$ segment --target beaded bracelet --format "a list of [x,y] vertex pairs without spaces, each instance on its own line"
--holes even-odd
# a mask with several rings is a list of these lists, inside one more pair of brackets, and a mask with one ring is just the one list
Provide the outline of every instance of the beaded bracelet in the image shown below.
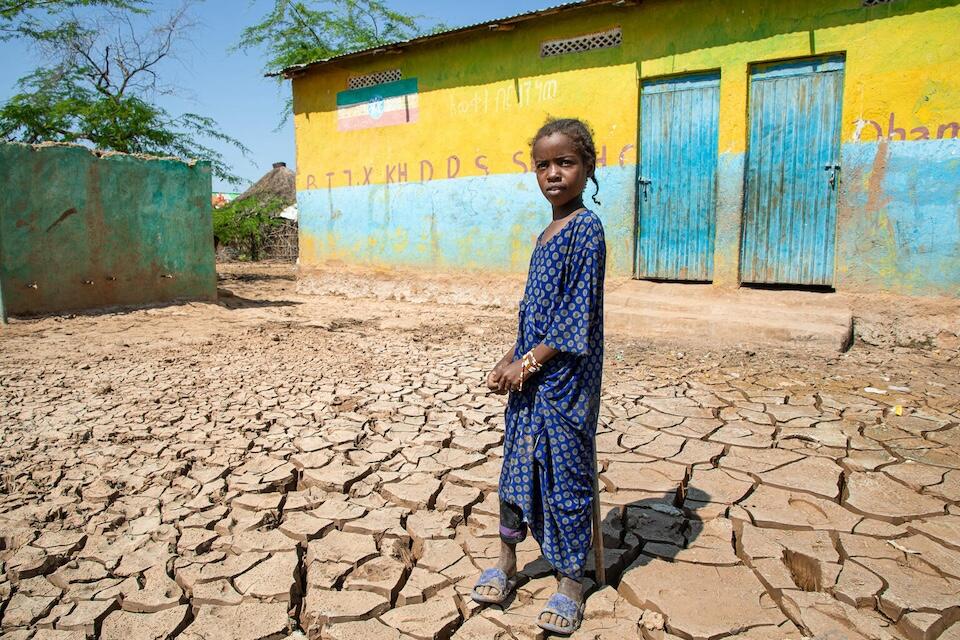
[[521,364],[521,373],[518,387],[518,391],[522,391],[523,380],[527,377],[527,374],[534,374],[538,372],[542,369],[542,364],[538,362],[533,352],[533,348],[522,357]]

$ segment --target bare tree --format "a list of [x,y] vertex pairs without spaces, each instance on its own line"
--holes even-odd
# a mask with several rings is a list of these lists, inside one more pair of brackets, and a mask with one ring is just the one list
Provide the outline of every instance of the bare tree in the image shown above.
[[163,82],[163,65],[175,59],[177,49],[188,42],[196,24],[191,13],[192,2],[188,1],[159,20],[148,20],[147,27],[139,26],[146,19],[122,8],[108,8],[89,18],[71,14],[53,26],[37,32],[31,41],[47,64],[19,81],[20,92],[0,109],[0,136],[7,139],[34,142],[48,140],[88,143],[100,148],[126,152],[199,158],[211,160],[216,175],[228,181],[238,181],[223,161],[222,156],[202,141],[219,141],[247,151],[240,142],[222,132],[213,119],[194,113],[172,115],[156,103],[157,97],[175,92],[176,88]]
[[146,0],[0,0],[0,40],[5,40],[23,37],[34,38],[45,33],[47,22],[66,11],[83,7],[109,7],[141,13],[145,13]]

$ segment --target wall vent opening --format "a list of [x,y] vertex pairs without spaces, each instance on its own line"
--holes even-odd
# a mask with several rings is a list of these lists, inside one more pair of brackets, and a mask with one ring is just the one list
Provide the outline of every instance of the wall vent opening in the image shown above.
[[616,47],[622,45],[622,31],[619,26],[610,30],[564,39],[544,41],[541,45],[540,52],[541,57],[548,57],[565,54],[582,52],[591,50]]
[[402,79],[402,75],[400,69],[394,69],[390,70],[386,70],[364,75],[352,77],[348,79],[348,89],[358,89],[377,85],[395,81]]

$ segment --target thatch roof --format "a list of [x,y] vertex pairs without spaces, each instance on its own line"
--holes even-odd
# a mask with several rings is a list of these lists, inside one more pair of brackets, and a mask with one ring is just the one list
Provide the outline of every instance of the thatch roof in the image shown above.
[[286,205],[295,204],[296,198],[295,173],[286,167],[285,163],[279,162],[273,164],[273,168],[234,200],[239,201],[255,197],[280,197]]

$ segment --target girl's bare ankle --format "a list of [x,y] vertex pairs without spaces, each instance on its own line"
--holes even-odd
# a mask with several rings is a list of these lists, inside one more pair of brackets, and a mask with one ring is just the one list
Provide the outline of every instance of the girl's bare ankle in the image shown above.
[[508,575],[513,575],[516,571],[517,558],[515,545],[510,545],[502,542],[498,563],[498,567]]
[[582,595],[582,583],[567,577],[561,577],[558,587],[558,591],[571,598],[579,601]]

